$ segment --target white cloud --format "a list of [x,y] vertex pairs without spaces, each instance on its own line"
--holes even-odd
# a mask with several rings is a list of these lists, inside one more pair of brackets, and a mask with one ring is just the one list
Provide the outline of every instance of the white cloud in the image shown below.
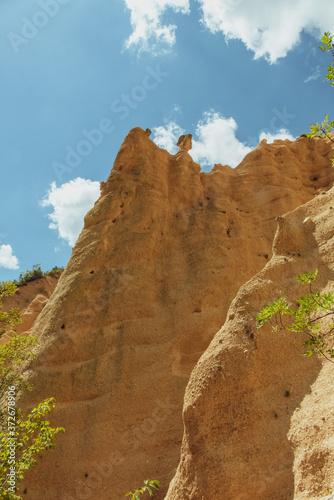
[[202,9],[202,22],[214,33],[221,31],[227,40],[232,39],[241,39],[247,48],[254,52],[254,59],[264,57],[272,63],[281,57],[285,57],[288,52],[300,42],[300,33],[304,30],[310,34],[319,38],[324,31],[334,31],[334,2],[330,0],[322,0],[322,2],[314,2],[314,0],[279,0],[254,0],[250,2],[245,0],[198,0]]
[[8,245],[4,244],[0,246],[0,267],[3,267],[9,269],[18,269],[19,267],[19,263],[17,258],[13,253],[13,251],[11,245],[7,244]]
[[176,144],[180,136],[186,132],[182,128],[173,121],[166,124],[166,126],[161,126],[153,128],[153,139],[156,144],[160,147],[167,150],[169,153],[174,154],[179,150]]
[[189,4],[189,0],[147,0],[143,1],[133,0],[124,0],[127,7],[131,12],[131,23],[133,32],[126,42],[126,48],[136,47],[139,51],[149,51],[155,53],[166,51],[175,43],[175,36],[176,26],[172,24],[163,24],[162,17],[167,9],[171,9],[176,12],[180,12],[186,14],[190,12]]
[[[284,56],[299,43],[301,32],[305,31],[318,39],[326,31],[334,32],[334,2],[330,0],[323,0],[319,3],[312,0],[279,0],[254,0],[250,1],[242,0],[197,0],[202,10],[202,23],[213,33],[222,32],[227,40],[238,39],[242,41],[248,49],[254,52],[255,59],[264,57],[271,63]],[[190,0],[124,0],[126,6],[130,11],[130,18],[133,31],[126,43],[126,48],[134,47],[141,51],[147,51],[158,53],[170,49],[175,42],[176,25],[163,20],[168,9],[187,15],[190,11]]]
[[225,118],[217,112],[211,111],[205,113],[197,125],[196,130],[196,135],[197,139],[194,139],[191,154],[194,160],[202,165],[212,165],[216,163],[227,164],[234,167],[241,162],[245,155],[251,151],[251,148],[239,141],[236,136],[237,124],[233,118]]
[[[220,113],[211,110],[204,113],[202,119],[197,123],[195,133],[192,140],[192,148],[189,152],[193,159],[202,166],[209,166],[213,167],[214,164],[227,164],[234,168],[238,165],[249,152],[253,149],[247,144],[239,140],[236,136],[238,126],[236,122],[232,117],[228,118],[223,117]],[[174,121],[170,121],[163,126],[153,128],[153,140],[158,146],[168,150],[172,154],[177,153],[178,149],[176,145],[179,137],[187,132]],[[276,140],[283,140],[287,139],[294,141],[296,138],[292,136],[288,129],[283,128],[267,132],[263,130],[258,137],[253,137],[253,142],[257,144],[265,138],[269,144]]]
[[45,207],[52,206],[53,212],[47,216],[52,220],[49,226],[50,229],[58,230],[58,236],[68,242],[70,246],[74,245],[83,227],[83,219],[87,212],[93,207],[94,203],[98,198],[100,193],[100,183],[95,181],[87,180],[79,178],[72,180],[57,187],[55,181],[51,185],[48,194],[41,202],[41,206]]
[[297,140],[296,139],[296,138],[292,136],[288,130],[283,128],[274,133],[266,132],[262,132],[260,135],[260,142],[264,139],[266,139],[268,143],[271,143],[275,141],[273,140],[283,140],[287,139],[291,141]]
[[[190,153],[194,160],[203,166],[212,166],[216,163],[228,164],[234,168],[251,149],[236,138],[237,124],[233,118],[225,118],[217,112],[210,111],[204,113],[202,119],[197,123],[195,134],[192,141],[192,149]],[[168,150],[171,154],[175,154],[178,150],[176,144],[180,135],[185,134],[185,130],[173,121],[163,126],[153,128],[153,140],[158,146]]]

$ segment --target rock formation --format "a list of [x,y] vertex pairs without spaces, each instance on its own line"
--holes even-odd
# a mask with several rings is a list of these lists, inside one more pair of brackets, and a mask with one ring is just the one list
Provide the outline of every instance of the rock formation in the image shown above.
[[305,349],[300,345],[307,337],[287,332],[273,333],[270,327],[257,330],[255,321],[256,313],[281,295],[291,302],[308,292],[308,287],[297,282],[296,275],[317,268],[319,272],[314,288],[323,291],[334,291],[334,187],[328,192],[280,218],[274,244],[274,255],[265,268],[240,289],[229,310],[227,320],[193,370],[186,392],[183,412],[185,429],[179,468],[172,482],[166,499],[215,500],[219,498],[241,500],[326,499],[334,484],[334,434],[333,395],[334,365],[323,358],[305,358],[300,355]]
[[[82,499],[117,500],[148,478],[160,480],[162,488],[155,498],[163,499],[178,466],[183,433],[182,410],[185,389],[193,368],[225,321],[227,312],[240,287],[263,269],[272,257],[272,245],[277,225],[276,218],[312,200],[331,196],[318,194],[332,187],[334,177],[330,162],[331,146],[327,140],[302,138],[294,142],[280,140],[269,146],[263,141],[236,169],[216,164],[210,173],[201,172],[189,153],[189,140],[175,156],[157,147],[142,129],[136,128],[129,133],[119,151],[109,178],[101,186],[101,196],[85,218],[85,225],[55,291],[39,316],[32,330],[40,339],[38,359],[28,372],[36,391],[23,396],[20,404],[28,409],[45,397],[54,396],[58,403],[51,423],[64,426],[67,433],[58,437],[56,450],[43,454],[39,466],[30,472],[25,483],[27,499],[69,500]],[[313,361],[311,373],[295,354],[298,345],[279,361],[290,376],[284,384],[276,357],[268,348],[274,344],[271,336],[260,334],[264,355],[252,356],[254,342],[240,315],[244,314],[250,326],[250,311],[260,307],[271,289],[273,294],[277,286],[266,278],[255,278],[263,282],[265,293],[255,286],[250,310],[240,294],[229,314],[227,325],[231,325],[232,315],[240,319],[231,330],[221,331],[195,369],[186,395],[184,416],[186,431],[182,447],[182,461],[168,494],[168,499],[213,498],[219,485],[213,470],[217,458],[219,474],[226,456],[237,472],[245,473],[244,462],[254,460],[254,475],[265,463],[275,443],[278,457],[292,465],[292,454],[285,441],[279,445],[290,416],[316,376],[317,364]],[[295,272],[295,262],[307,263],[302,256],[306,243],[302,227],[288,218],[283,227],[290,236],[296,226],[300,243],[297,252],[288,235],[275,243],[297,255],[274,257],[282,263],[282,277]],[[234,418],[237,429],[249,426],[253,444],[245,455],[233,459],[234,451],[242,448],[241,435],[230,426]],[[243,493],[233,468],[226,465],[226,489]],[[282,491],[291,491],[292,468],[280,475]],[[265,424],[269,417],[274,442],[265,441]],[[289,389],[293,397],[279,401],[274,393]],[[306,377],[298,387],[296,371],[296,366]],[[196,451],[201,451],[210,462],[201,465]],[[213,479],[213,486],[205,482],[204,471]],[[215,407],[220,411],[221,421],[210,410]],[[217,364],[211,363],[212,352],[217,353]],[[219,441],[219,435],[229,436],[227,441]],[[295,444],[304,439],[295,433]],[[251,373],[253,360],[256,365],[253,379]],[[204,495],[206,486],[211,496]],[[272,419],[273,411],[280,416]]]
[[[14,295],[10,297],[6,297],[3,301],[3,310],[7,311],[12,308],[18,308],[22,316],[22,323],[16,326],[16,333],[28,333],[54,290],[58,281],[58,277],[52,276],[45,276],[27,283],[26,285],[20,286]],[[2,345],[8,341],[12,335],[12,332],[5,332],[0,339],[0,345]]]

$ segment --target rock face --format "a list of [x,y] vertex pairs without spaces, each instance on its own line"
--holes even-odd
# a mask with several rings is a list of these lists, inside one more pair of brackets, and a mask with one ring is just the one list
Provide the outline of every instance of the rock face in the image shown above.
[[[16,333],[28,333],[57,285],[58,277],[50,276],[46,276],[30,282],[23,286],[20,286],[14,295],[10,297],[6,297],[3,302],[3,310],[7,311],[12,308],[18,308],[22,316],[22,323],[16,327]],[[2,335],[0,339],[0,345],[2,345],[8,341],[12,335],[12,332],[7,332]]]
[[[263,142],[235,169],[217,164],[210,173],[203,173],[188,153],[192,138],[186,135],[180,143],[180,152],[173,156],[157,147],[142,129],[136,128],[129,133],[119,151],[109,178],[101,186],[101,196],[85,219],[85,225],[55,291],[39,316],[32,330],[40,339],[39,358],[29,371],[36,391],[24,395],[20,405],[31,407],[45,397],[54,396],[58,403],[51,423],[65,427],[66,434],[58,437],[56,449],[43,455],[40,465],[27,475],[25,499],[67,500],[82,499],[117,500],[148,478],[160,480],[162,488],[155,498],[163,499],[178,466],[183,432],[182,411],[184,392],[192,370],[225,320],[228,309],[239,288],[263,268],[272,256],[272,244],[277,224],[275,218],[306,203],[333,184],[330,144],[326,140],[302,138],[294,142],[277,140],[272,146]],[[291,373],[291,379],[282,384],[279,362],[269,371],[271,360],[277,359],[269,351],[272,336],[260,335],[266,354],[258,358],[251,354],[254,343],[247,328],[235,323],[233,329],[217,336],[195,370],[186,397],[185,417],[186,431],[182,449],[182,461],[168,494],[168,499],[213,498],[224,482],[214,475],[214,460],[231,462],[235,449],[241,450],[242,442],[229,424],[235,419],[236,428],[249,424],[255,444],[247,456],[236,457],[237,467],[226,466],[226,491],[242,493],[234,470],[244,471],[244,460],[254,461],[253,473],[257,474],[275,444],[290,472],[280,474],[282,491],[292,491],[292,454],[280,440],[284,434],[278,424],[284,420],[286,428],[297,400],[301,401],[320,368],[313,362],[314,372],[295,355],[298,343],[286,353],[291,366],[281,357],[282,366]],[[267,408],[265,390],[258,394],[250,389],[274,381],[267,391],[290,390],[293,396]],[[289,262],[301,262],[305,239],[298,223],[300,248],[297,252],[288,236],[284,240],[291,255],[283,268],[294,273],[295,269]],[[263,443],[259,415],[263,426],[274,411],[280,418],[270,420],[275,443],[267,442],[266,453],[258,452]],[[206,377],[212,365],[205,365],[205,355],[211,360],[215,344],[225,353],[227,372],[219,357],[212,379]],[[219,441],[222,422],[229,423],[228,442]],[[296,390],[293,375],[298,367],[304,375],[304,381]],[[255,310],[263,304],[260,290],[251,305]],[[245,363],[245,356],[257,363],[257,376],[251,377],[252,361]],[[202,366],[207,366],[203,383],[197,377]],[[248,405],[258,411],[255,418],[245,409]],[[215,422],[215,404],[223,420]],[[276,290],[263,278],[265,289]],[[239,298],[238,309],[246,307]],[[295,442],[304,438],[295,433]],[[192,397],[198,400],[193,409]],[[203,452],[203,463],[197,452]],[[286,226],[288,235],[294,232]],[[208,471],[208,483],[203,471]]]
[[[183,412],[185,429],[179,468],[171,484],[166,500],[183,499],[210,500],[221,498],[243,500],[324,499],[333,488],[334,468],[334,453],[333,440],[334,432],[333,395],[334,365],[325,359],[301,357],[303,336],[287,332],[274,334],[270,327],[257,330],[255,322],[256,314],[266,305],[282,295],[291,301],[309,292],[308,287],[297,282],[296,275],[318,267],[319,274],[313,290],[329,291],[334,289],[334,189],[280,218],[273,248],[273,257],[263,270],[241,288],[229,310],[227,320],[193,370],[186,392]],[[331,341],[334,346],[334,334]]]

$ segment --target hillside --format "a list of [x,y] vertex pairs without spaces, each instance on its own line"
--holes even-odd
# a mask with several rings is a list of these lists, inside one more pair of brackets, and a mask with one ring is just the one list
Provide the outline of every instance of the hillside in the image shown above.
[[[21,333],[29,331],[32,326],[53,292],[58,282],[59,276],[44,276],[18,287],[17,291],[13,296],[4,298],[3,303],[3,310],[7,311],[12,308],[18,308],[22,316],[22,323],[16,326],[16,333]],[[5,333],[0,340],[0,345],[4,344],[11,336]]]

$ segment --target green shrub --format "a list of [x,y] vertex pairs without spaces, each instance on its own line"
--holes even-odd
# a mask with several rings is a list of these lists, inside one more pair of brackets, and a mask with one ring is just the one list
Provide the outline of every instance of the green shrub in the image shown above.
[[2,282],[0,286],[0,338],[5,331],[14,329],[16,325],[20,324],[22,321],[20,313],[18,308],[11,308],[8,312],[2,311],[3,305],[3,299],[10,296],[14,295],[17,290],[17,286],[12,282]]
[[25,285],[30,282],[36,280],[45,276],[59,276],[62,272],[64,269],[63,267],[59,267],[57,266],[53,267],[50,271],[43,272],[39,264],[35,264],[37,265],[34,265],[32,270],[28,270],[24,273],[21,273],[18,279],[13,281],[14,284],[19,287]]
[[9,341],[0,347],[0,394],[3,394],[8,386],[12,386],[14,385],[19,388],[26,390],[32,390],[32,388],[20,371],[20,367],[25,363],[27,363],[35,358],[35,354],[33,349],[38,343],[37,338],[33,336],[15,335]]
[[61,274],[65,268],[56,266],[49,271],[43,273],[45,277],[46,276],[57,276]]
[[14,280],[14,282],[17,286],[21,286],[25,285],[29,282],[33,281],[39,278],[43,277],[43,273],[41,269],[39,264],[35,264],[37,265],[34,265],[32,270],[28,271],[28,269],[25,274],[21,273],[18,280]]

